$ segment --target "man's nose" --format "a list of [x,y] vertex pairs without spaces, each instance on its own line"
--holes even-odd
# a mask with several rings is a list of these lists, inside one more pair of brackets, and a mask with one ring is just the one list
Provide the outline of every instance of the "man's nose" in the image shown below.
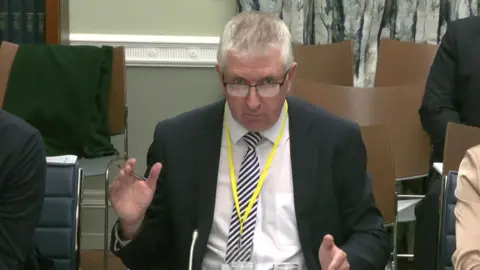
[[258,109],[260,105],[260,101],[259,96],[257,90],[255,86],[251,86],[248,94],[246,99],[247,105],[248,106],[250,110],[254,111]]

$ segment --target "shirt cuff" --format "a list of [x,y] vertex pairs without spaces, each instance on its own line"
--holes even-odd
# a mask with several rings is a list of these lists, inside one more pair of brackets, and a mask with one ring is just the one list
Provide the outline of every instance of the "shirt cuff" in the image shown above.
[[114,233],[114,250],[115,252],[119,251],[119,250],[127,245],[132,240],[121,240],[121,238],[119,236],[119,224],[120,223],[116,222],[113,229]]

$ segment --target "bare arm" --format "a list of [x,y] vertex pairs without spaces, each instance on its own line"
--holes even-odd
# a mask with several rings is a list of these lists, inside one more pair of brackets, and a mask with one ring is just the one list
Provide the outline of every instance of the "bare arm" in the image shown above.
[[480,154],[478,146],[475,151],[468,150],[460,165],[455,195],[457,198],[457,203],[455,207],[456,225],[456,244],[457,248],[453,256],[453,260],[455,269],[476,270],[480,270],[480,231],[478,227],[478,221],[480,218],[480,168],[479,160]]

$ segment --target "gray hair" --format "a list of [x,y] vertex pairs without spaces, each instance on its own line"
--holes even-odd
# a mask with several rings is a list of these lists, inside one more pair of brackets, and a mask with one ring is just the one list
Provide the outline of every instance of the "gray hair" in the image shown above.
[[252,56],[252,57],[265,55],[268,50],[272,48],[276,48],[280,50],[285,69],[289,69],[293,62],[292,38],[289,30],[286,24],[279,18],[271,14],[255,11],[239,13],[231,19],[226,25],[222,34],[217,55],[217,61],[222,71],[226,65],[226,56],[229,51],[236,54]]

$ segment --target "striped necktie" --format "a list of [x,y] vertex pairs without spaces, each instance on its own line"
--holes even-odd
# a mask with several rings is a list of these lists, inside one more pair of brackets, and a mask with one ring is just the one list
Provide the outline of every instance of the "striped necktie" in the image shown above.
[[[260,133],[256,132],[255,133],[249,132],[242,138],[246,141],[248,148],[241,165],[238,178],[237,187],[239,204],[241,211],[241,216],[243,216],[257,186],[260,175],[260,167],[255,148],[259,143],[263,137]],[[258,196],[254,203],[250,213],[247,219],[243,225],[243,234],[240,240],[240,224],[238,214],[234,203],[232,214],[229,232],[226,255],[225,260],[227,264],[236,261],[249,261],[250,259],[253,248],[253,238],[255,229],[257,208]]]

